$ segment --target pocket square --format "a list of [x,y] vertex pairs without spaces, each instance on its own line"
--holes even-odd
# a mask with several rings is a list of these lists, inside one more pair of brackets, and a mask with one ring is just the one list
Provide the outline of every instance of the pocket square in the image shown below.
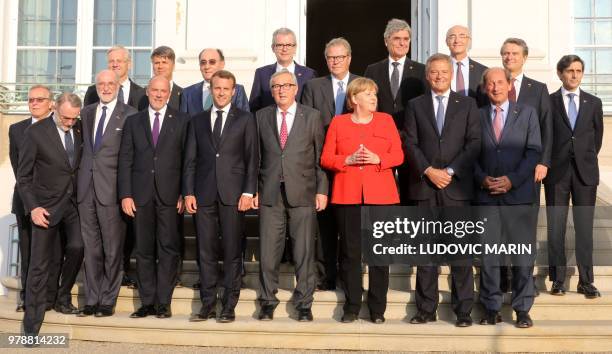
[[123,129],[119,128],[114,129],[117,131],[121,131]]

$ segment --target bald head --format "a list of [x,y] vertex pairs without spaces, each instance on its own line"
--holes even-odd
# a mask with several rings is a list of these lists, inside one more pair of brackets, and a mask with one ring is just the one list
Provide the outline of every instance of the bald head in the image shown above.
[[100,103],[106,104],[112,101],[117,97],[119,84],[119,75],[115,71],[106,69],[99,72],[96,76],[96,91],[100,99]]
[[471,43],[471,35],[470,30],[466,26],[460,25],[455,25],[450,28],[447,32],[446,37],[446,43],[450,51],[452,57],[459,61],[466,57],[468,53],[467,53]]

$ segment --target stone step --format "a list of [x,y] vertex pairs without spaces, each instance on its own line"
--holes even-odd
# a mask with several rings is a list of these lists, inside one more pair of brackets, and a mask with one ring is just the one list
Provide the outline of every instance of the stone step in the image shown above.
[[[67,316],[50,311],[46,315],[41,333],[68,333],[72,339],[117,342],[206,346],[328,350],[437,351],[553,352],[558,351],[608,351],[612,346],[612,320],[554,320],[534,319],[534,327],[530,329],[516,329],[508,315],[503,323],[493,326],[474,325],[468,328],[456,328],[452,323],[442,320],[424,325],[411,325],[400,319],[390,319],[384,324],[376,325],[362,319],[349,324],[338,323],[338,318],[316,318],[312,323],[301,323],[289,318],[279,318],[266,322],[259,321],[250,316],[239,316],[234,323],[222,324],[211,320],[204,322],[192,323],[188,321],[188,315],[175,315],[167,320],[151,317],[130,320],[128,312],[118,312],[112,317],[104,318]],[[13,304],[0,298],[0,332],[19,333],[23,313],[15,313]]]

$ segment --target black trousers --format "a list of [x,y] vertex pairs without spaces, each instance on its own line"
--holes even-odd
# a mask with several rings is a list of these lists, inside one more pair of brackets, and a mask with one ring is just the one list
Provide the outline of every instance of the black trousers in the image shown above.
[[[361,219],[361,205],[342,205],[336,204],[334,206],[340,238],[340,276],[343,283],[346,301],[343,308],[345,313],[351,313],[358,314],[361,307],[363,290],[362,283],[362,278]],[[383,315],[386,309],[387,299],[387,294],[389,283],[389,266],[368,266],[369,283],[368,288],[367,304],[371,314],[376,314]]]
[[315,264],[317,275],[317,283],[324,286],[329,289],[336,288],[336,283],[338,263],[338,230],[334,213],[334,206],[329,205],[326,209],[317,214],[318,230],[315,248]]
[[590,283],[594,281],[592,256],[593,250],[593,230],[594,208],[596,200],[597,185],[585,185],[581,180],[573,160],[565,175],[557,184],[545,184],[545,193],[547,209],[549,277],[551,281],[564,281],[566,276],[565,238],[570,196],[572,201],[572,209],[575,231],[575,240],[576,258],[579,274],[579,282],[584,283]]
[[219,276],[218,267],[218,261],[223,260],[224,279],[223,283],[224,291],[221,301],[224,309],[233,310],[238,302],[240,293],[243,225],[245,213],[238,211],[237,205],[225,205],[218,201],[212,205],[206,206],[199,205],[194,217],[196,223],[199,266],[200,272],[199,277],[201,285],[200,296],[203,306],[214,306],[217,298],[217,285]]
[[56,302],[60,304],[71,304],[71,291],[82,263],[84,251],[77,208],[73,203],[67,203],[62,220],[57,224],[46,229],[33,225],[32,232],[30,261],[26,286],[26,307],[23,321],[24,333],[29,334],[38,334],[44,318],[47,301],[47,288],[54,264],[58,263],[56,249],[62,244],[61,227],[65,236],[64,259],[62,263],[59,287]]
[[[451,300],[454,312],[458,315],[461,314],[470,314],[473,306],[474,298],[474,282],[472,264],[464,265],[451,265]],[[437,310],[439,300],[438,277],[439,279],[438,266],[421,265],[417,267],[417,271],[415,301],[418,310],[433,313]],[[450,199],[444,190],[437,190],[431,199],[413,201],[413,205],[420,207],[460,207],[469,205],[468,201]]]
[[181,243],[177,219],[182,216],[177,213],[176,204],[166,206],[155,192],[155,198],[145,205],[136,207],[134,222],[136,258],[136,264],[138,279],[138,290],[142,305],[162,304],[170,305],[177,277],[177,272],[180,256],[180,247]]

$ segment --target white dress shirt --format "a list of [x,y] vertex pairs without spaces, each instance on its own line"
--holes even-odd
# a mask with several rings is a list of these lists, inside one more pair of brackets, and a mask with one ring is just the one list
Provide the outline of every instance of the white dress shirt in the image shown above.
[[[467,95],[469,88],[469,57],[467,56],[460,61],[462,63],[461,70],[463,76],[464,82],[465,94]],[[457,92],[456,87],[457,69],[457,61],[455,58],[451,57],[453,68],[453,78],[451,82],[451,89],[455,92]]]
[[103,112],[102,107],[105,106],[107,107],[105,120],[102,133],[104,133],[109,122],[112,114],[115,108],[118,99],[115,99],[110,102],[106,104],[104,104],[100,101],[96,109],[96,113],[95,118],[92,134],[92,140],[95,141],[95,138],[98,127],[99,122],[101,118],[102,112]]
[[570,93],[574,93],[576,95],[573,99],[576,107],[576,112],[578,113],[579,112],[580,104],[580,87],[576,88],[576,90],[572,91],[567,90],[563,87],[561,87],[561,91],[565,110],[569,118],[569,113],[568,109],[569,103],[569,98],[568,94]]
[[521,84],[524,77],[524,73],[521,73],[515,77],[514,85],[516,93],[516,97],[517,103],[519,98],[520,92]]
[[129,97],[131,85],[129,78],[126,78],[126,80],[120,83],[121,86],[123,90],[123,93],[124,103],[127,104]]
[[[57,119],[56,121],[54,117],[54,122],[56,125],[57,130],[60,138],[60,140],[64,148],[64,150],[66,149],[65,142],[65,132],[58,124]],[[70,134],[72,138],[74,145],[74,135],[72,127],[69,131]]]
[[[297,107],[297,103],[295,102],[285,111],[287,112],[286,117],[287,133],[290,134],[293,123],[295,119],[295,116]],[[282,121],[282,117],[280,108],[277,107],[276,117],[277,121],[278,133],[280,137],[280,133]]]
[[[442,103],[443,103],[444,115],[445,116],[446,114],[450,92],[452,90],[448,89],[447,91],[440,95],[443,96]],[[431,91],[432,98],[434,110],[434,117],[436,116],[438,109],[438,99],[435,97],[439,96],[441,96],[433,91]]]
[[395,60],[390,57],[389,58],[389,63],[388,68],[389,74],[389,78],[391,81],[391,74],[392,76],[394,66],[391,64],[394,62],[398,62],[399,64],[397,67],[399,74],[399,81],[401,84],[403,73],[404,66],[406,59],[406,55],[398,60]]
[[229,111],[231,107],[231,103],[230,103],[226,106],[224,108],[220,108],[216,107],[213,102],[213,104],[211,108],[211,131],[214,131],[214,127],[217,117],[217,111],[221,110],[224,113],[222,113],[221,134],[222,134],[224,126],[226,122]]
[[[159,129],[161,133],[161,131],[164,119],[167,107],[167,105],[166,105],[160,110],[159,111],[160,115],[159,116]],[[150,106],[149,105],[148,110],[149,117],[151,129],[153,129],[155,114],[156,111]]]
[[340,80],[331,75],[332,83],[333,95],[334,101],[336,97],[338,89],[338,82],[342,81],[343,83],[343,89],[346,95],[349,77],[350,74],[347,72],[344,78]]
[[283,67],[282,65],[277,62],[276,67],[276,72],[279,72],[285,69],[294,74],[295,74],[295,62],[292,61],[287,67]]

